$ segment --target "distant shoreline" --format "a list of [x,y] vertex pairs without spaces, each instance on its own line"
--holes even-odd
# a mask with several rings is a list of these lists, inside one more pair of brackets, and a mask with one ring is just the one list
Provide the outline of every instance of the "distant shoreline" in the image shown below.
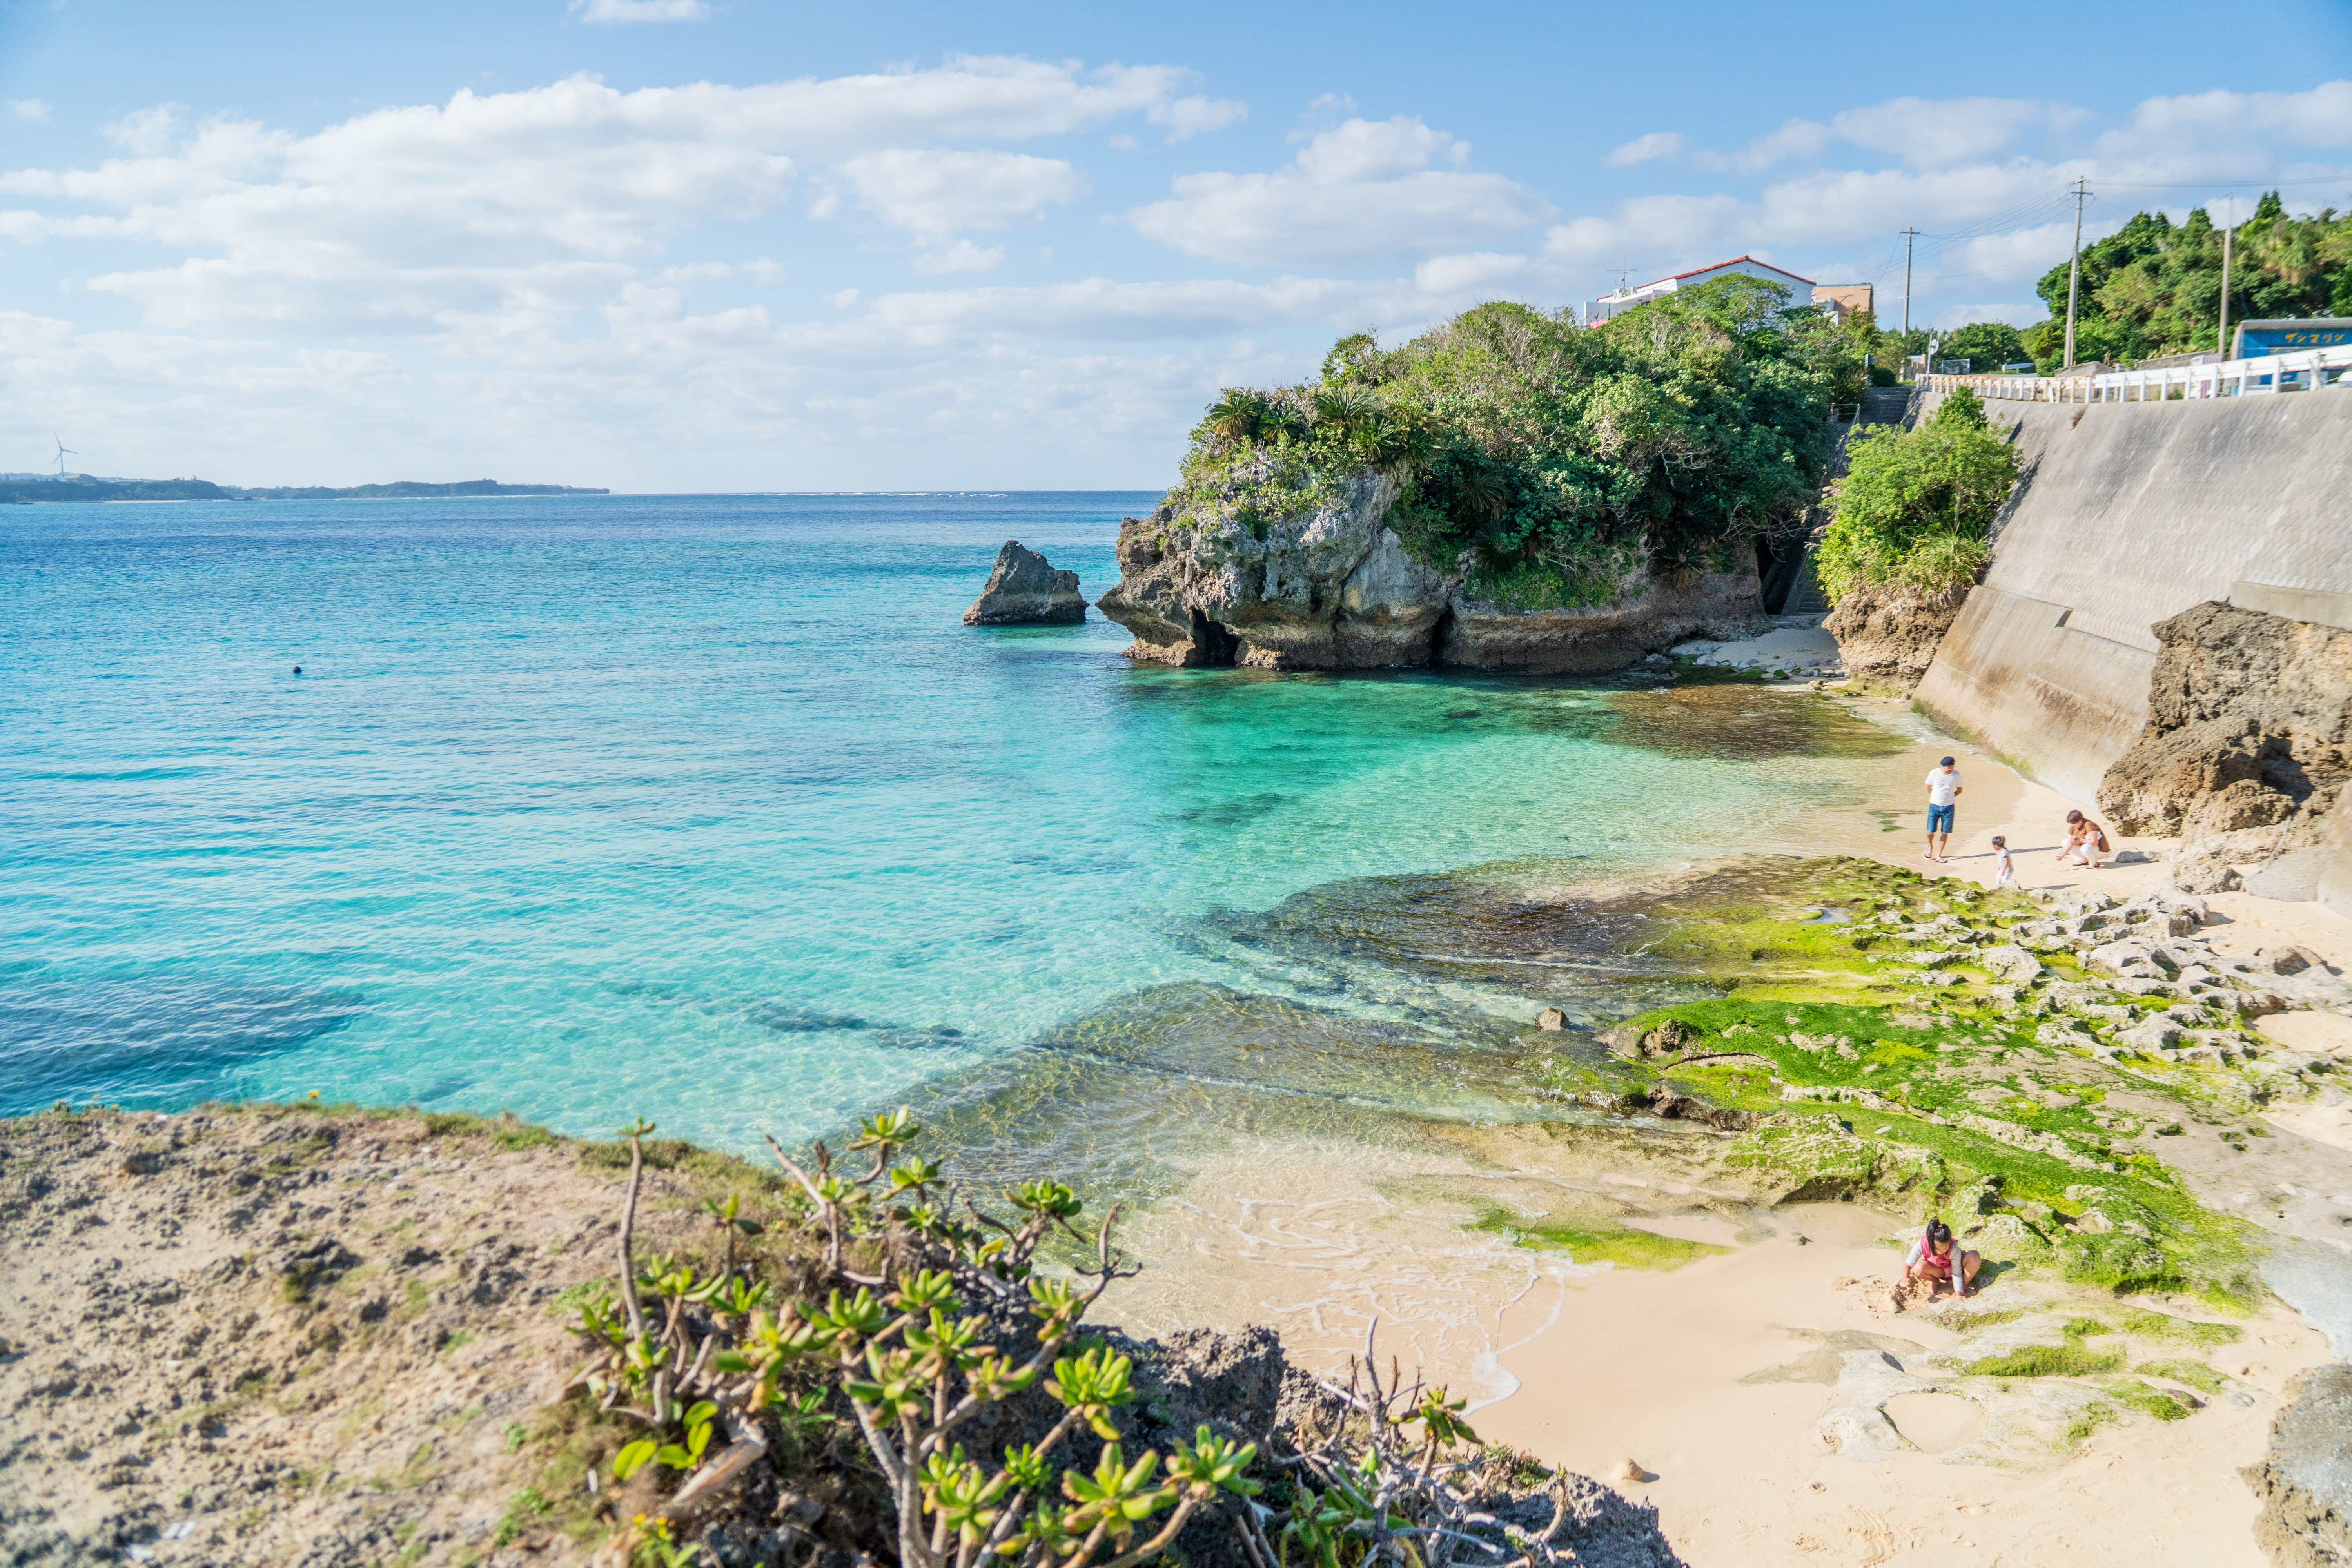
[[0,479],[0,504],[47,504],[237,500],[410,500],[606,495],[606,489],[530,484],[509,484],[488,479],[440,483],[408,481],[352,487],[287,487],[256,488],[225,486],[199,479],[117,479],[69,475],[53,479]]

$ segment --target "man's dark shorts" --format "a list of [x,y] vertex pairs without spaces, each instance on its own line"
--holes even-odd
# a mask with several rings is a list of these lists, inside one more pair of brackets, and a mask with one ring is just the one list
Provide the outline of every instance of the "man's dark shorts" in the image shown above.
[[1956,815],[1956,803],[1938,806],[1931,805],[1928,808],[1927,815],[1927,831],[1931,834],[1948,834],[1952,832]]

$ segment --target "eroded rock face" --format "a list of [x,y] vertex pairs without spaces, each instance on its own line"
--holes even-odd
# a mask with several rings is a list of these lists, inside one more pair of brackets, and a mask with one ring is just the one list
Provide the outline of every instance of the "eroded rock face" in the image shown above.
[[1043,554],[1024,548],[1016,540],[1004,542],[982,593],[962,617],[966,626],[992,626],[1034,624],[1073,624],[1084,621],[1087,606],[1076,572],[1054,569]]
[[1945,598],[1925,599],[1900,591],[1865,588],[1851,592],[1839,601],[1823,625],[1837,640],[1853,684],[1862,689],[1907,696],[1919,685],[1966,600],[1966,592]]
[[2253,1535],[2276,1564],[2305,1568],[2352,1562],[2352,1368],[2338,1364],[2315,1368],[2299,1374],[2289,1387],[2295,1396],[2273,1422],[2270,1450],[2263,1462],[2240,1471],[2262,1503]]
[[1427,664],[1453,584],[1411,560],[1383,520],[1396,495],[1396,480],[1385,473],[1366,470],[1343,484],[1339,502],[1303,517],[1252,525],[1237,519],[1181,516],[1171,507],[1123,522],[1117,549],[1121,582],[1098,601],[1098,608],[1135,634],[1129,657],[1179,666],[1237,664],[1277,669],[1375,668]]
[[2109,769],[2099,787],[2099,805],[2124,833],[2203,837],[2284,824],[2317,792],[2352,777],[2352,633],[2210,601],[2156,626],[2159,654],[2151,678],[2149,719],[2139,740]]
[[1698,575],[1682,583],[1658,583],[1637,572],[1616,605],[1593,608],[1519,611],[1465,594],[1462,572],[1435,573],[1409,555],[1385,520],[1399,489],[1392,475],[1368,469],[1342,482],[1337,501],[1300,517],[1258,521],[1160,509],[1148,518],[1125,520],[1117,547],[1121,580],[1097,605],[1134,635],[1129,657],[1177,666],[1239,665],[1277,669],[1339,669],[1444,664],[1539,673],[1617,669],[1693,635],[1741,637],[1768,626],[1754,572]]
[[1601,607],[1522,611],[1470,597],[1456,587],[1435,661],[1444,664],[1539,674],[1617,670],[1641,661],[1650,652],[1700,635],[1730,641],[1769,630],[1770,621],[1762,612],[1758,577],[1749,573],[1695,574],[1681,580],[1648,580],[1618,605]]

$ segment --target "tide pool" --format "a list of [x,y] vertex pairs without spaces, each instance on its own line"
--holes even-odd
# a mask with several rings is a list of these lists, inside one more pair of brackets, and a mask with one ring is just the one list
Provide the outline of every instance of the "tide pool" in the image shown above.
[[0,1110],[97,1100],[171,1110],[210,1097],[303,1095],[517,1114],[589,1134],[641,1113],[673,1133],[730,1147],[823,1132],[1155,985],[1265,986],[1218,937],[1234,917],[1333,881],[1525,859],[1598,875],[1684,861],[1768,837],[1793,808],[1841,799],[1852,782],[1770,693],[1682,709],[1629,682],[1519,680],[1425,672],[1338,677],[1129,668],[1116,625],[975,630],[958,620],[1007,537],[1077,571],[1090,599],[1111,584],[1117,521],[1153,495],[635,497],[5,508],[0,527]]

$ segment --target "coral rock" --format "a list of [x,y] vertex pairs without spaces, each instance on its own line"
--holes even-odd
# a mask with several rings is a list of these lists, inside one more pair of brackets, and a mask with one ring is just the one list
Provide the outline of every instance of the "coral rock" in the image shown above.
[[1087,608],[1076,572],[1054,569],[1044,555],[1023,547],[1016,540],[1004,542],[981,595],[963,615],[963,625],[973,626],[1038,624],[1073,624],[1084,621]]

